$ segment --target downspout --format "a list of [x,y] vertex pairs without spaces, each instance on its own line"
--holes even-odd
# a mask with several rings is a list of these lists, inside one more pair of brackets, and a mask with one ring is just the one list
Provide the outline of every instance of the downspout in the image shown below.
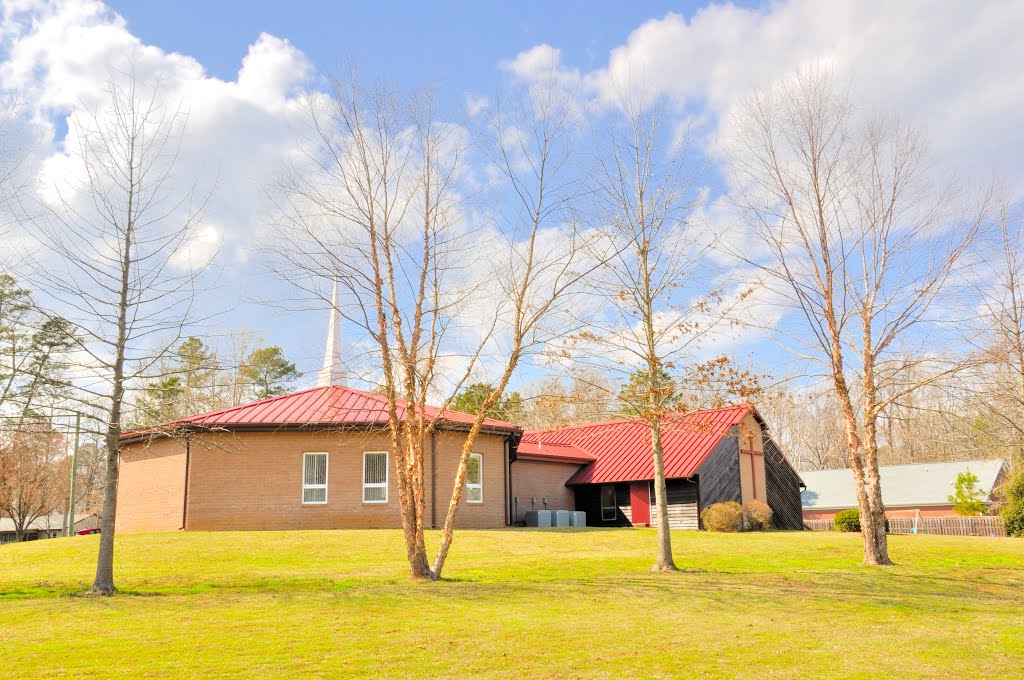
[[436,461],[436,432],[432,430],[431,435],[430,451],[431,461],[431,508],[430,512],[431,522],[431,528],[436,528],[436,480],[437,476]]
[[505,521],[506,526],[511,526],[510,497],[511,480],[510,467],[510,439],[507,435],[504,439],[504,481]]
[[182,522],[180,530],[185,530],[187,523],[188,493],[189,485],[190,463],[190,434],[185,434],[185,463],[184,486],[184,491],[182,517]]

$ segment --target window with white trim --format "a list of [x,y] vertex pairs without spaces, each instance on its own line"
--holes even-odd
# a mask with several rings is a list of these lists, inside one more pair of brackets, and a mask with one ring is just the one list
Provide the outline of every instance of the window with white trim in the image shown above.
[[616,491],[614,485],[606,485],[601,487],[601,517],[602,521],[614,521],[617,517]]
[[363,452],[363,503],[386,503],[388,499],[388,452]]
[[302,504],[327,504],[328,454],[324,452],[303,453],[303,471]]
[[466,485],[466,501],[472,503],[483,503],[483,478],[482,474],[483,456],[479,453],[472,453],[469,457],[467,468]]

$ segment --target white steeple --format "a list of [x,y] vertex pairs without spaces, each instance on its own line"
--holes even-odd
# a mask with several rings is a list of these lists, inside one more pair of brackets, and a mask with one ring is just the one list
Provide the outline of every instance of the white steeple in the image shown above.
[[340,304],[338,282],[335,278],[332,288],[331,303],[323,367],[318,371],[317,387],[339,386],[344,384],[344,374],[341,362],[341,343],[340,322],[338,310]]

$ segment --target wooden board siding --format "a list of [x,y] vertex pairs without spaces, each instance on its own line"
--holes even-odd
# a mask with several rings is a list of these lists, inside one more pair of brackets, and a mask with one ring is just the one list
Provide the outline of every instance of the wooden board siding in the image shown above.
[[[666,480],[669,525],[671,529],[697,530],[699,526],[698,483],[683,479]],[[656,507],[651,507],[651,526],[658,526]],[[653,492],[652,495],[652,506],[654,505]]]
[[700,488],[700,507],[708,507],[716,503],[728,501],[741,502],[742,496],[739,463],[739,445],[737,436],[728,436],[723,438],[718,445],[699,467],[697,477]]
[[766,432],[763,436],[765,468],[768,503],[773,511],[773,524],[776,528],[786,530],[803,530],[803,513],[800,494],[800,478],[777,446]]

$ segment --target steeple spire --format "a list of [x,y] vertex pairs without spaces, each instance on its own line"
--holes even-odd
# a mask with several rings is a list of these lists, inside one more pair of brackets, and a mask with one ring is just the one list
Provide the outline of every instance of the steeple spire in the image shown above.
[[318,371],[317,387],[339,386],[344,384],[344,374],[341,362],[341,345],[340,322],[338,310],[340,305],[338,281],[336,277],[333,282],[327,335],[323,367]]

